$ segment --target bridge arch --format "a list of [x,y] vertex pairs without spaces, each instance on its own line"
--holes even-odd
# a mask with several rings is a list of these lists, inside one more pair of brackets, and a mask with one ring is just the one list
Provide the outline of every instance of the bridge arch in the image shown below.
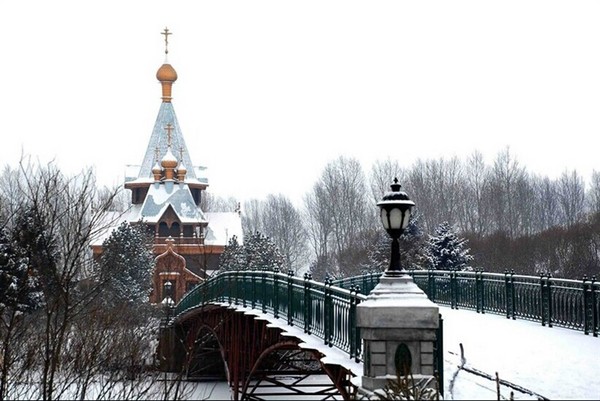
[[189,378],[203,377],[204,378],[224,379],[230,382],[230,370],[227,364],[224,350],[218,334],[210,324],[202,323],[187,332],[186,345],[190,353],[188,361],[186,363],[187,372],[186,376]]
[[222,370],[232,390],[234,399],[259,399],[270,396],[302,397],[318,395],[323,398],[334,399],[336,394],[348,400],[347,381],[349,372],[325,364],[320,361],[323,356],[318,350],[302,348],[300,338],[284,334],[282,329],[271,325],[269,321],[254,314],[225,305],[207,304],[177,318],[174,322],[187,349],[188,355],[187,360],[180,360],[176,370],[187,371],[192,379],[204,374],[212,378]]
[[[284,340],[265,349],[258,358],[250,371],[242,389],[242,394],[253,399],[259,399],[261,395],[260,382],[267,380],[271,386],[276,386],[281,392],[276,394],[271,391],[268,395],[292,397],[296,396],[304,398],[318,394],[329,399],[334,399],[334,395],[340,395],[345,399],[349,399],[349,394],[346,388],[346,383],[338,377],[336,369],[321,362],[323,355],[315,349],[307,349],[300,346],[298,338],[288,340]],[[272,362],[267,360],[276,353],[288,353],[285,358],[274,358],[279,363],[273,367]],[[288,380],[281,380],[276,376],[286,376]],[[292,380],[288,379],[292,375],[296,377]],[[268,372],[275,372],[269,375]]]

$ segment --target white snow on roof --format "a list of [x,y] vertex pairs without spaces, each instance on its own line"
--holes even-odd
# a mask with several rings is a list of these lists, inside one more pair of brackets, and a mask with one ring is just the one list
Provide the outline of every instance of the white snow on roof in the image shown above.
[[105,240],[109,237],[113,230],[117,228],[123,221],[127,220],[128,211],[124,213],[122,212],[110,211],[105,213],[99,221],[97,225],[98,229],[98,234],[92,239],[91,244],[93,246],[98,246],[102,245]]
[[208,226],[205,238],[205,244],[210,245],[228,245],[229,240],[235,235],[238,239],[239,245],[243,244],[243,234],[240,215],[235,212],[208,212],[204,214],[208,222]]
[[171,207],[178,217],[181,223],[201,223],[206,222],[203,212],[195,203],[188,185],[183,183],[167,182],[162,183],[155,183],[149,186],[148,192],[142,206],[137,215],[130,215],[130,221],[136,221],[143,220],[149,223],[157,223],[168,208]]
[[142,166],[138,165],[126,165],[125,168],[125,182],[133,181],[134,180],[138,177],[140,168]]

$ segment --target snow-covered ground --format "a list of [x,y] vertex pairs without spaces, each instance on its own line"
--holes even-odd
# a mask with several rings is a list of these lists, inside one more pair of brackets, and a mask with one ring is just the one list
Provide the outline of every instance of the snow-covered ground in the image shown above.
[[[500,379],[516,384],[548,399],[581,399],[600,400],[600,338],[586,335],[579,331],[554,327],[550,328],[543,326],[539,323],[522,320],[509,320],[502,316],[491,314],[480,314],[467,310],[455,310],[445,307],[440,307],[444,322],[445,380],[445,399],[496,399],[496,383],[456,367],[460,364],[460,343],[463,343],[465,367],[486,373],[494,377],[497,371]],[[509,399],[510,391],[514,391],[514,399],[538,399],[536,395],[525,394],[502,385],[500,394]],[[452,378],[456,374],[453,384]]]
[[[445,307],[439,307],[444,320],[445,381],[445,399],[466,400],[480,399],[496,400],[496,383],[469,370],[493,377],[498,373],[500,380],[512,383],[517,389],[501,385],[501,397],[508,399],[512,390],[516,399],[537,399],[541,396],[550,399],[600,400],[600,338],[569,329],[544,327],[539,323],[522,320],[509,320],[500,315],[482,314],[467,310],[455,310]],[[198,390],[203,393],[200,400],[210,394],[210,399],[226,399],[227,389],[226,383],[211,383],[212,394],[199,383]],[[460,343],[463,345],[465,370],[457,367],[461,365]],[[522,392],[517,388],[528,389],[532,394]]]

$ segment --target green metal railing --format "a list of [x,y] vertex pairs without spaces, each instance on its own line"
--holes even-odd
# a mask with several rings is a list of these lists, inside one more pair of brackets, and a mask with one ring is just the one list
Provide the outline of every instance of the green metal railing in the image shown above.
[[334,346],[345,352],[358,363],[361,359],[362,342],[359,330],[356,326],[356,306],[367,297],[359,293],[354,289],[344,289],[332,285],[330,279],[323,283],[312,280],[311,275],[306,275],[302,278],[293,276],[291,272],[287,274],[269,271],[228,271],[217,275],[190,291],[175,307],[175,317],[208,304],[218,302],[261,310],[287,322],[291,326],[298,327],[308,334],[314,335],[323,340],[325,345]]
[[[460,308],[474,310],[480,313],[487,312],[504,315],[512,320],[518,318],[541,322],[543,325],[563,327],[582,331],[597,337],[600,330],[600,282],[594,278],[579,280],[558,279],[547,276],[538,277],[517,275],[513,272],[497,273],[487,273],[480,271],[458,271],[412,270],[408,272],[413,278],[415,282],[428,296],[434,302],[456,309]],[[342,288],[359,287],[361,293],[365,294],[370,292],[378,282],[381,273],[373,273],[360,276],[335,280],[333,284]]]
[[[261,310],[262,312],[272,314],[274,318],[286,320],[288,325],[300,328],[306,333],[322,339],[325,345],[336,347],[346,353],[356,362],[362,362],[362,340],[356,318],[357,306],[366,299],[366,295],[360,293],[361,285],[344,282],[345,289],[327,278],[324,283],[314,281],[309,273],[302,278],[293,276],[292,271],[287,274],[270,271],[226,271],[211,278],[192,290],[176,305],[174,313],[175,319],[182,315],[209,304],[224,303]],[[443,383],[443,321],[440,315],[435,352],[436,374]],[[367,276],[360,276],[362,288],[373,287],[378,283],[379,275]]]

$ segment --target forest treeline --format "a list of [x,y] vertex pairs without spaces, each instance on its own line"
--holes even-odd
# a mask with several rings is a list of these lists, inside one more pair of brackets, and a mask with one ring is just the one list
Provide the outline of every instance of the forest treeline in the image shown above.
[[[476,151],[464,158],[453,157],[417,161],[410,166],[402,166],[398,160],[377,160],[366,173],[357,159],[341,156],[327,164],[309,192],[304,195],[302,205],[296,205],[284,194],[271,194],[261,200],[255,199],[244,202],[242,216],[245,236],[259,231],[270,237],[283,254],[288,267],[296,271],[308,266],[316,277],[349,275],[372,269],[374,261],[369,257],[383,242],[376,204],[389,188],[393,178],[398,177],[403,189],[416,204],[415,211],[419,217],[420,244],[424,243],[440,224],[448,222],[458,234],[468,239],[474,267],[494,272],[509,270],[524,274],[551,274],[558,277],[578,278],[600,274],[599,248],[600,172],[594,171],[588,181],[575,170],[566,170],[555,179],[529,172],[507,147],[499,152],[491,163],[486,163],[481,152]],[[221,199],[207,195],[203,204],[205,210],[234,210],[236,199]],[[428,268],[423,260],[414,257],[412,267]]]

